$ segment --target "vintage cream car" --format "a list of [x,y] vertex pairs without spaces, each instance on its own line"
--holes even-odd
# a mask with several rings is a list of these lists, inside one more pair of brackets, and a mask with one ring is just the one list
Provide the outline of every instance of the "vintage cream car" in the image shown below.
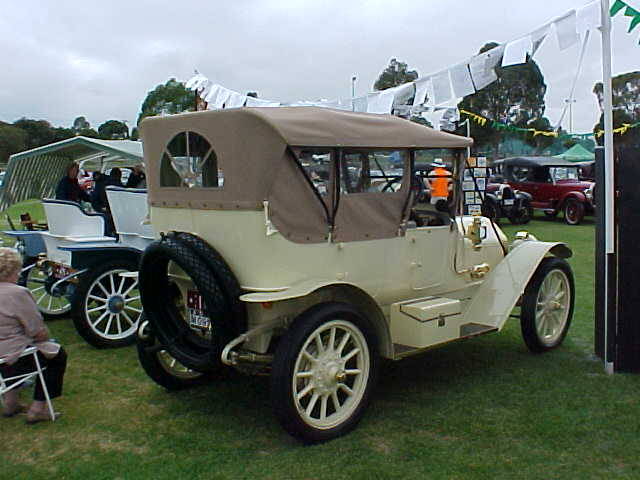
[[[574,289],[572,271],[564,259],[572,254],[564,244],[541,242],[523,231],[513,243],[486,218],[457,216],[461,209],[461,171],[471,139],[440,132],[394,117],[312,108],[249,108],[200,112],[146,119],[142,125],[151,221],[162,237],[146,248],[140,263],[140,290],[147,321],[140,326],[139,356],[150,377],[168,388],[184,386],[228,365],[249,373],[270,373],[273,408],[285,430],[306,442],[329,440],[353,428],[364,412],[374,385],[380,358],[399,359],[445,343],[501,330],[519,301],[524,342],[536,353],[551,349],[562,343],[573,315]],[[441,157],[453,172],[454,186],[450,199],[433,205],[417,203],[414,163]],[[165,350],[191,370],[186,378],[174,378],[157,365],[155,352]]]

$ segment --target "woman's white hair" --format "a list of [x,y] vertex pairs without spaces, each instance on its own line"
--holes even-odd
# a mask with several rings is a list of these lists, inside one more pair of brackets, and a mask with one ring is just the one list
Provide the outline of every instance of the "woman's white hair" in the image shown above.
[[21,270],[23,261],[19,252],[12,248],[4,247],[0,247],[0,282],[5,282],[17,272]]

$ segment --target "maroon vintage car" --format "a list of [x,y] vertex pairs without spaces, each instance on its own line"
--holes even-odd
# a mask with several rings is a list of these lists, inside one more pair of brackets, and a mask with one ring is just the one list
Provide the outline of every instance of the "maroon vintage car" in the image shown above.
[[562,212],[565,222],[571,225],[578,225],[586,215],[592,215],[594,211],[594,182],[580,181],[578,167],[575,163],[545,156],[534,157],[514,157],[496,161],[494,167],[497,173],[515,189],[529,193],[532,197],[531,206],[536,210],[541,210],[548,216],[553,217]]

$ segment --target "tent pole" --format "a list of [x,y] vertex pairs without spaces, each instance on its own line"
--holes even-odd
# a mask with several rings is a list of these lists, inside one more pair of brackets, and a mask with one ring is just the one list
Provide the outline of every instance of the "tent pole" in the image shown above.
[[608,335],[615,333],[609,331],[609,317],[616,312],[609,312],[609,296],[616,291],[609,283],[610,276],[609,274],[610,260],[615,253],[615,192],[613,128],[612,77],[611,20],[609,10],[609,0],[601,0],[602,24],[601,30],[602,38],[602,58],[603,92],[604,134],[604,149],[605,209],[604,213],[605,233],[605,276],[606,280],[604,308],[605,324],[604,359],[606,373],[614,373],[614,363],[608,348]]

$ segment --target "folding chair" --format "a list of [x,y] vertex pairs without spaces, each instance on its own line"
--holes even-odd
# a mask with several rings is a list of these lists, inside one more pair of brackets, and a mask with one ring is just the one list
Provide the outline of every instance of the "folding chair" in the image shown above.
[[[0,370],[0,401],[4,406],[4,401],[2,395],[20,386],[29,380],[37,377],[41,383],[51,417],[52,421],[55,421],[55,415],[52,404],[46,384],[44,380],[43,371],[47,368],[41,366],[39,359],[37,355],[38,351],[36,347],[27,347],[20,356],[20,358],[31,355],[33,356],[36,369],[30,373],[5,378]],[[0,357],[0,365],[6,364],[6,359]],[[16,381],[12,385],[8,386],[6,382]]]

